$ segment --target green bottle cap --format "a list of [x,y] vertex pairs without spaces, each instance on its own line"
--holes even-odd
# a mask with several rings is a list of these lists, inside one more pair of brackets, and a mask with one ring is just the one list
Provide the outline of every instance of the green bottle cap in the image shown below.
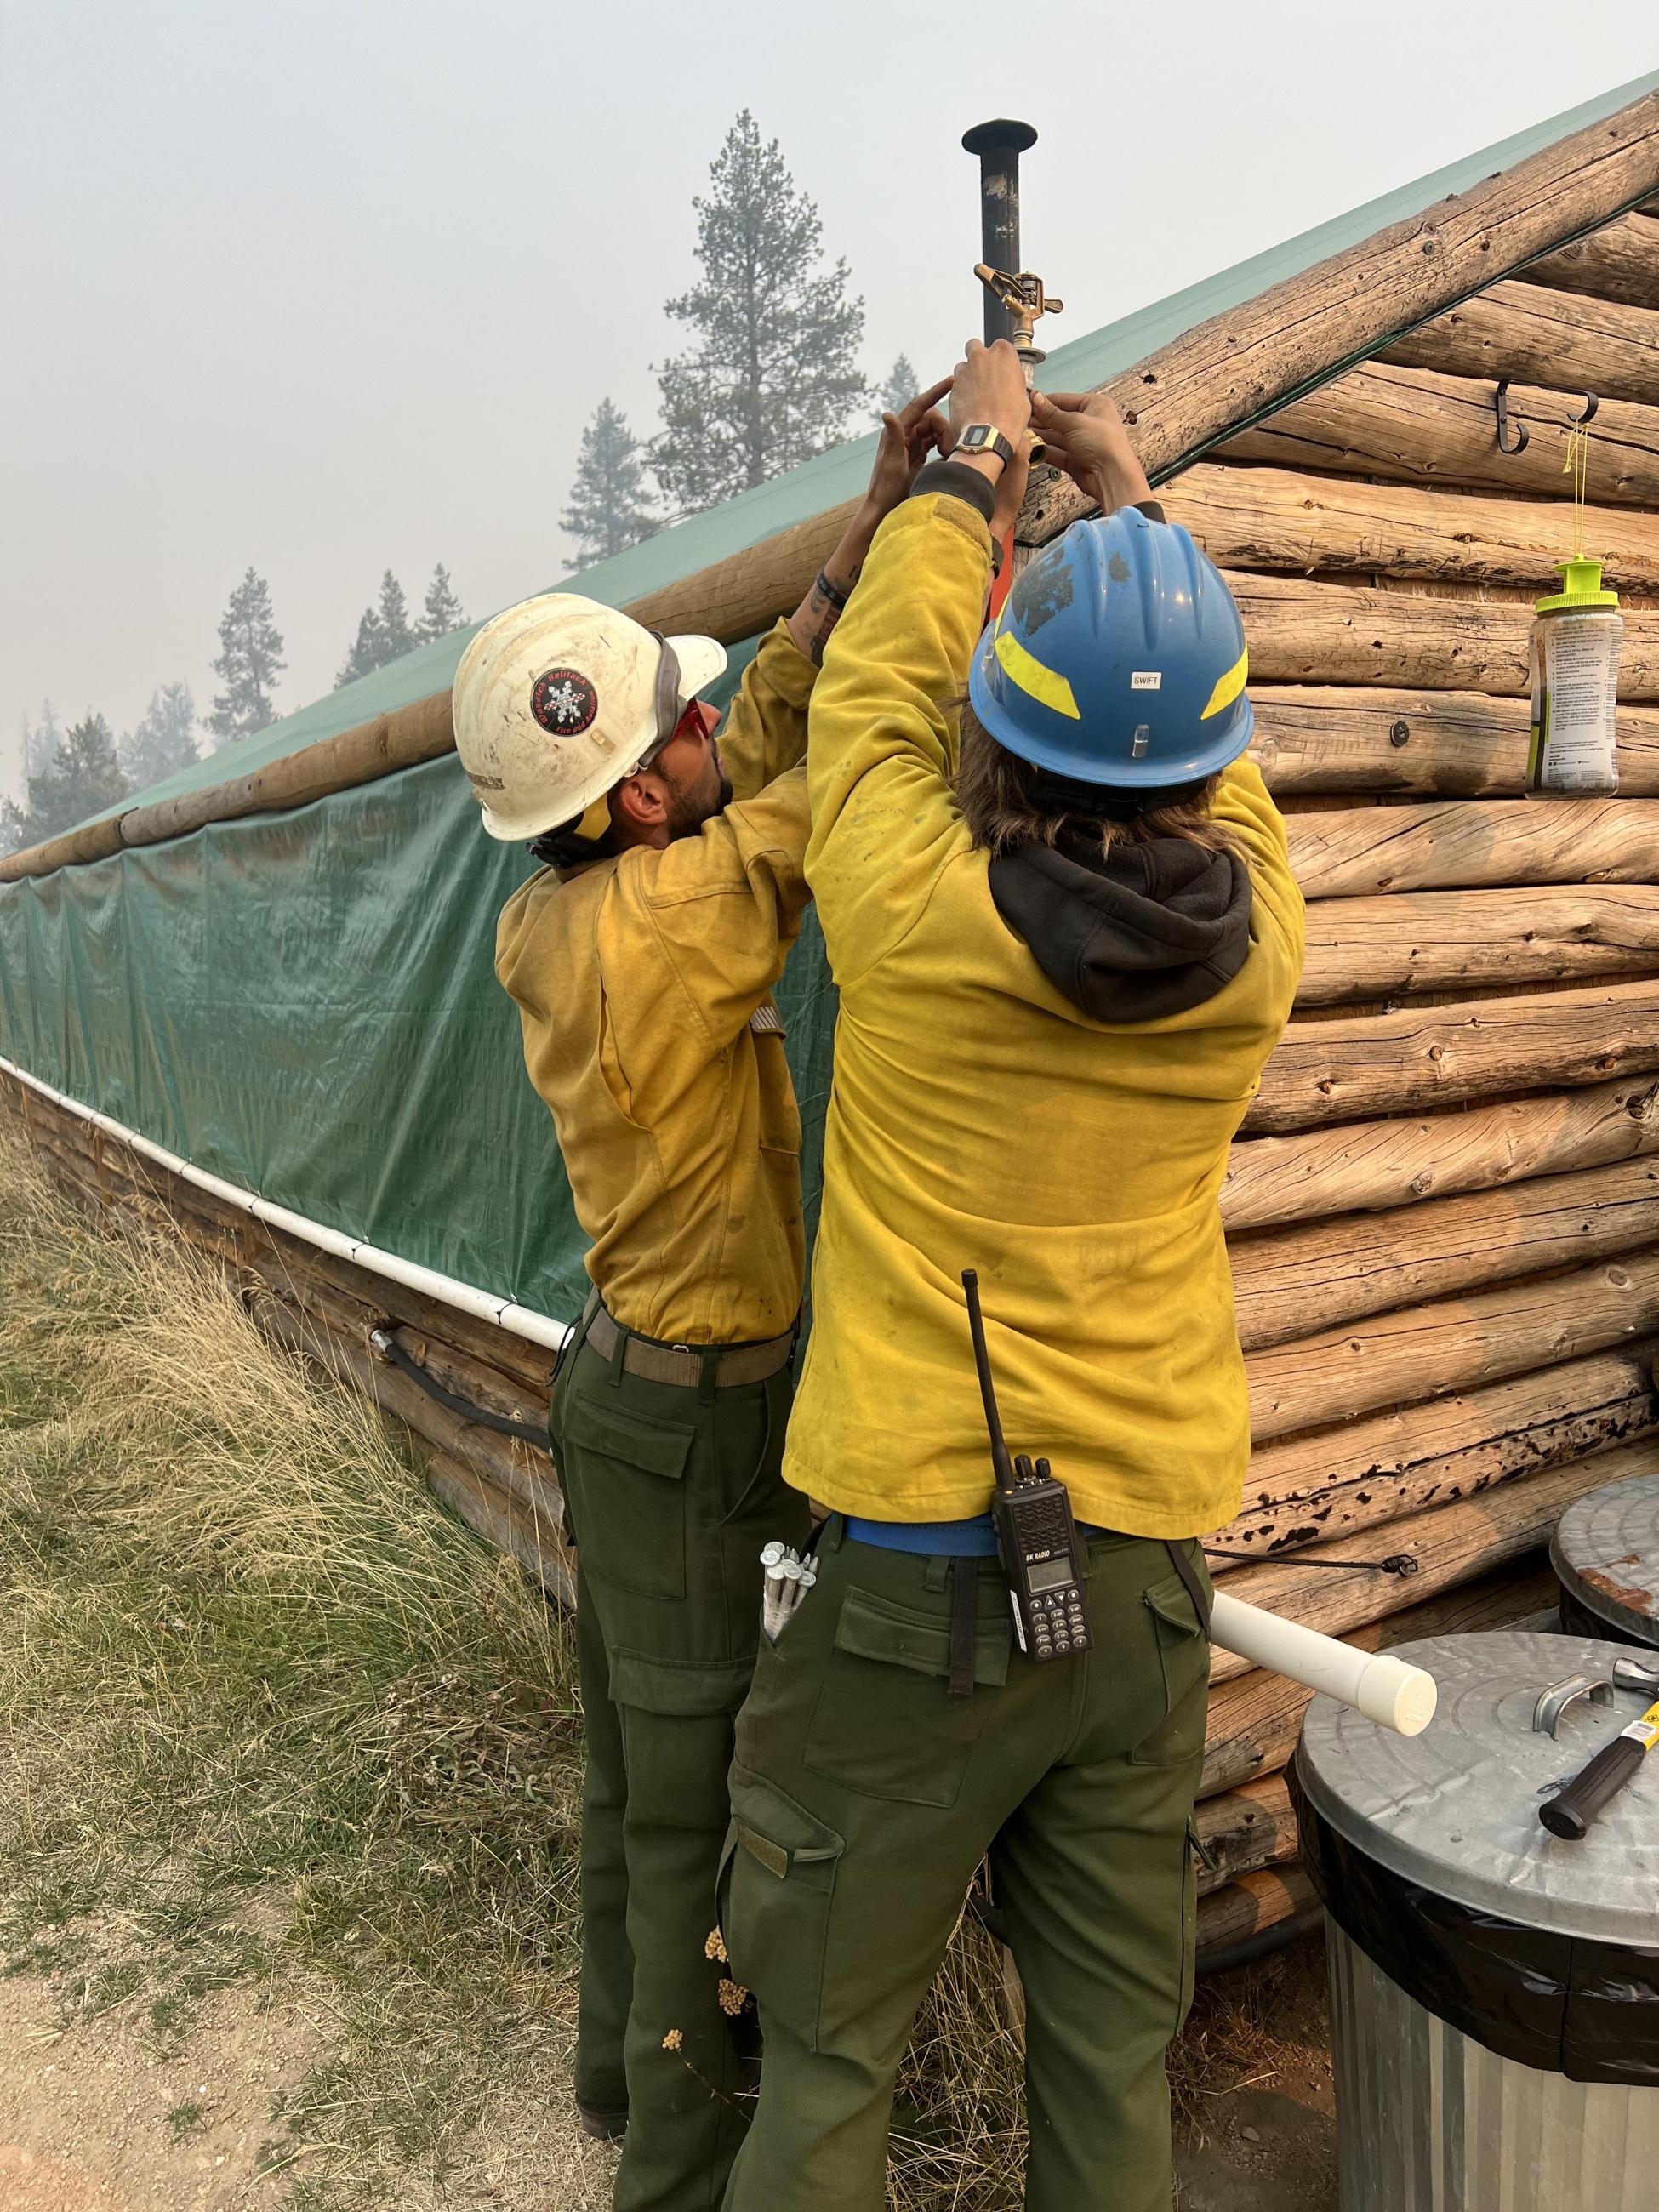
[[1554,564],[1563,575],[1565,586],[1560,592],[1543,597],[1535,603],[1538,612],[1596,608],[1616,608],[1619,604],[1618,592],[1601,588],[1601,562],[1595,559],[1574,559]]

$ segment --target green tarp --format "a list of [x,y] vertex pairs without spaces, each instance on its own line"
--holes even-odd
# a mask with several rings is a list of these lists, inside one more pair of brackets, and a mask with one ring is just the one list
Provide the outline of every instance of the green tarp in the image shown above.
[[[0,1054],[199,1165],[327,1225],[561,1318],[580,1304],[582,1247],[548,1120],[524,1074],[514,1012],[492,976],[494,918],[530,863],[481,836],[473,803],[453,756],[289,813],[215,826],[175,842],[0,887]],[[1200,321],[1608,113],[1659,84],[1656,73],[1055,352],[1049,383],[1097,384]],[[622,605],[852,495],[866,480],[872,441],[848,445],[581,575],[581,590]],[[470,631],[442,640],[155,787],[155,798],[219,781],[447,685]],[[820,940],[810,922],[781,993],[805,1127],[810,1228],[817,1186],[834,1015]],[[732,654],[733,681],[753,645]]]
[[[580,1306],[582,1249],[547,1113],[525,1078],[516,1012],[492,974],[493,917],[531,867],[524,853],[483,838],[470,790],[453,756],[294,811],[214,826],[187,838],[40,878],[0,904],[0,1031],[7,1057],[198,1164],[309,1217],[465,1281],[564,1318]],[[805,1133],[805,1181],[815,1212],[833,1019],[821,940],[809,925],[780,994]]]

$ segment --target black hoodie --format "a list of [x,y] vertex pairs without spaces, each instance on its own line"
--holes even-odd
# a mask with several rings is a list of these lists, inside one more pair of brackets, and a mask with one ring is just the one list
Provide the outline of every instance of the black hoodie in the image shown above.
[[1000,918],[1026,944],[1049,981],[1092,1019],[1109,1024],[1143,1023],[1187,1012],[1219,992],[1240,971],[1249,949],[1251,879],[1242,860],[1181,838],[1166,837],[1139,843],[1115,842],[1104,853],[1031,843],[1000,855],[989,866],[989,886]]

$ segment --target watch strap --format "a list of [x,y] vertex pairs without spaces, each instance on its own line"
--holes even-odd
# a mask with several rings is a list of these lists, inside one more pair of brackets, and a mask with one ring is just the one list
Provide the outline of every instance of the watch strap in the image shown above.
[[1005,467],[1012,465],[1015,458],[1014,448],[1007,438],[988,423],[969,425],[961,434],[953,451],[958,454],[975,455],[988,453],[998,458]]

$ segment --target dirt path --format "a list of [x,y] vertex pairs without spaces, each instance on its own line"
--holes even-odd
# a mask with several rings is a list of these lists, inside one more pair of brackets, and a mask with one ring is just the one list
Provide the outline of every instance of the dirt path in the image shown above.
[[[277,2212],[294,2175],[283,2168],[258,2178],[261,2154],[283,2156],[281,2124],[271,2118],[275,2099],[298,2082],[331,2044],[327,2021],[291,2003],[264,2009],[248,1987],[234,1987],[207,1999],[183,2054],[163,2061],[146,2048],[136,2021],[119,2008],[60,2033],[51,1984],[38,1978],[0,1979],[0,2208],[4,2212]],[[542,2108],[493,2112],[477,2131],[460,2174],[438,2185],[410,2177],[397,2185],[398,2212],[599,2212],[609,2204],[614,2154],[580,2137],[556,2087]]]
[[1338,2197],[1334,2088],[1322,1943],[1314,1937],[1303,1940],[1261,1974],[1254,1989],[1246,1977],[1231,1977],[1207,1993],[1225,2031],[1202,2080],[1195,2084],[1187,2124],[1177,2130],[1176,2160],[1180,2212],[1337,2212]]
[[272,2100],[306,2071],[323,2040],[320,2027],[295,2011],[261,2010],[247,1989],[227,1990],[208,2002],[185,2053],[168,2061],[151,2056],[120,2009],[59,2033],[50,1984],[24,1976],[0,1983],[0,2202],[9,2212],[224,2212],[279,2202],[279,2179],[254,2179],[261,2150],[273,2138]]

